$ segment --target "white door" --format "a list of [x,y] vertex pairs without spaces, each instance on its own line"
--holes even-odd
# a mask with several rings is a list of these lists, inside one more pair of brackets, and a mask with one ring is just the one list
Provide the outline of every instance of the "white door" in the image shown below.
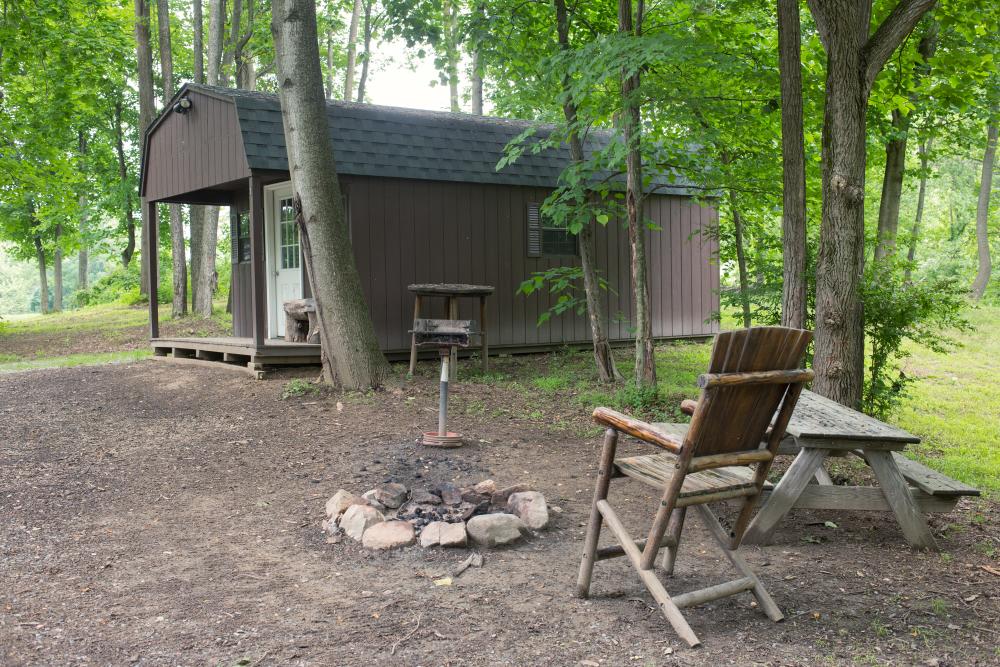
[[283,305],[285,301],[302,298],[302,272],[300,267],[301,257],[299,241],[299,231],[296,224],[291,192],[275,192],[274,202],[275,208],[272,219],[274,223],[272,228],[274,255],[274,317],[276,335],[280,337],[284,335],[285,319]]

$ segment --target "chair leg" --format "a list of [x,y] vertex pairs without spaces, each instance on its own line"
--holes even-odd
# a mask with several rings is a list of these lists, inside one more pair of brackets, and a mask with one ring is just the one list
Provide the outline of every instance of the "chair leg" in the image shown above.
[[667,575],[672,575],[673,573],[686,513],[686,507],[675,508],[672,513],[670,523],[668,524],[667,533],[673,538],[674,542],[673,546],[668,545],[661,561],[662,567]]
[[602,526],[602,516],[597,506],[597,502],[607,498],[611,477],[613,472],[614,458],[616,451],[618,435],[617,431],[610,428],[606,430],[592,507],[585,540],[583,557],[581,563],[578,577],[577,596],[581,598],[588,597],[596,555],[598,541]]
[[753,580],[754,585],[751,591],[757,600],[759,606],[772,621],[779,622],[785,618],[759,579],[742,556],[735,550],[730,549],[731,542],[730,537],[722,527],[714,513],[705,505],[698,505],[697,508],[702,521],[723,552],[734,568],[744,576]]

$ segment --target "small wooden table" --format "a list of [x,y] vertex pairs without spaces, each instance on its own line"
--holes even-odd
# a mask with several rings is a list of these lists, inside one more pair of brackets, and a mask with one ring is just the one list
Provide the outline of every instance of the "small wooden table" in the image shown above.
[[[892,510],[907,540],[913,547],[935,550],[936,546],[922,511],[935,511],[935,496],[908,485],[897,461],[902,458],[897,452],[921,440],[916,436],[808,391],[803,391],[791,418],[779,453],[797,453],[796,458],[766,499],[744,537],[746,543],[766,543],[778,524],[793,507],[817,509]],[[868,462],[879,482],[879,487],[833,486],[822,466],[823,461],[831,455],[859,455]],[[808,486],[814,475],[819,484]]]
[[[487,299],[494,292],[495,287],[486,285],[454,284],[410,284],[407,289],[415,295],[414,306],[414,321],[422,317],[421,310],[423,297],[439,297],[447,300],[448,319],[458,320],[458,299],[463,298],[478,298],[480,313],[479,332],[481,344],[480,354],[483,372],[488,371]],[[414,373],[417,357],[417,350],[415,336],[411,334],[411,345],[409,371],[410,376]],[[455,379],[457,375],[457,349],[453,349],[450,364],[450,379]]]

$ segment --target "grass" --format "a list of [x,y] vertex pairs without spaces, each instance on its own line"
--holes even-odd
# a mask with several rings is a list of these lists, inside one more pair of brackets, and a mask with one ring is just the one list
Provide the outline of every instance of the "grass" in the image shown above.
[[[98,332],[103,331],[114,332],[124,328],[144,326],[148,323],[148,307],[132,307],[121,304],[103,304],[75,310],[71,310],[45,315],[36,314],[7,319],[3,323],[2,333],[9,335]],[[161,316],[169,316],[169,305],[165,314],[161,308]]]
[[19,359],[10,355],[0,355],[0,374],[7,373],[48,368],[63,368],[104,364],[111,363],[124,363],[136,361],[147,358],[151,356],[151,350],[143,349],[100,353],[86,353],[49,357],[41,357],[29,359]]

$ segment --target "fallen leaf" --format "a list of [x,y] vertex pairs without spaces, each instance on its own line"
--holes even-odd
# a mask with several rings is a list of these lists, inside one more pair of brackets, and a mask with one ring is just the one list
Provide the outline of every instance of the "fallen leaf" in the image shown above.
[[336,408],[338,412],[342,412],[344,407],[343,403],[338,401],[336,404]]
[[452,577],[444,577],[436,580],[435,579],[433,583],[438,586],[452,586]]

